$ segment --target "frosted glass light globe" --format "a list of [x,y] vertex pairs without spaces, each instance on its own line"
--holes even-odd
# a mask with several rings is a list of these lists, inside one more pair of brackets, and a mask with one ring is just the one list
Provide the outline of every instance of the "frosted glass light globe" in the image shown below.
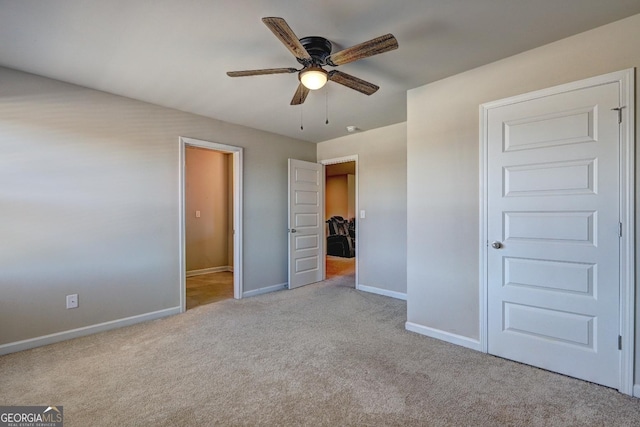
[[307,88],[311,90],[316,90],[322,88],[326,83],[328,79],[327,72],[319,67],[311,67],[300,73],[300,80],[303,85]]

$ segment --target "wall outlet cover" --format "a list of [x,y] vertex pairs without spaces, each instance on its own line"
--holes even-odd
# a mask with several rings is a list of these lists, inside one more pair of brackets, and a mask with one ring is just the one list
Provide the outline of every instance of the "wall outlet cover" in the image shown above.
[[77,308],[78,306],[78,294],[72,294],[66,296],[66,308],[68,309]]

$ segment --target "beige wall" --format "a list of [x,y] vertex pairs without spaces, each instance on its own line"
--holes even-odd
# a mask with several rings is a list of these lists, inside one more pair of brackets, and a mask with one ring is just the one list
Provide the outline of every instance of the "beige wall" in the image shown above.
[[325,218],[329,218],[333,216],[339,216],[348,219],[348,182],[347,175],[336,175],[326,177],[325,200]]
[[[0,67],[0,237],[0,345],[178,307],[179,297],[179,135],[244,147],[244,291],[286,283],[287,276],[287,157],[315,162],[317,145],[149,104]],[[79,309],[65,310],[65,294],[79,293]]]
[[406,167],[406,123],[401,123],[320,143],[317,147],[318,161],[358,154],[357,174],[359,194],[359,208],[366,211],[366,219],[358,219],[358,243],[357,252],[360,284],[403,294],[406,293]]
[[[229,159],[232,155],[195,147],[187,147],[185,155],[185,227],[186,271],[200,270],[215,267],[225,267],[230,266],[233,260],[233,252],[229,250],[229,222],[233,221],[232,211],[229,207],[232,203],[231,181],[229,179]],[[196,211],[200,212],[200,217],[196,216]]]
[[[409,91],[408,96],[408,191],[408,320],[416,324],[477,340],[479,336],[479,123],[479,104],[619,70],[640,66],[640,14],[626,19]],[[636,109],[636,141],[640,141],[638,131],[640,109]],[[635,353],[640,356],[640,347]]]

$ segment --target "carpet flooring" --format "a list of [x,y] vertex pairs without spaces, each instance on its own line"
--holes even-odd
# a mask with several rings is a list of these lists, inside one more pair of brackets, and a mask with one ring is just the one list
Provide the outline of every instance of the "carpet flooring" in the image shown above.
[[463,426],[640,426],[640,401],[607,388],[501,359],[405,331],[406,302],[355,290],[344,277],[292,290],[200,306],[183,314],[0,357],[0,405],[63,405],[66,427],[85,426]]

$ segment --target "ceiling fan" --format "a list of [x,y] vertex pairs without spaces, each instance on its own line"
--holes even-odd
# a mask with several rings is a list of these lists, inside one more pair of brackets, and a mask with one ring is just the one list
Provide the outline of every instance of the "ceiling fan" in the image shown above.
[[291,105],[300,105],[304,102],[310,90],[320,89],[329,80],[368,95],[375,93],[380,88],[374,84],[337,70],[325,71],[323,66],[335,67],[389,51],[397,49],[398,45],[396,38],[391,34],[387,34],[332,54],[332,45],[330,41],[322,37],[314,36],[298,38],[283,18],[275,17],[266,17],[261,20],[289,50],[303,67],[299,69],[293,68],[274,68],[226,72],[229,77],[240,77],[273,74],[298,73],[300,83],[291,101]]

